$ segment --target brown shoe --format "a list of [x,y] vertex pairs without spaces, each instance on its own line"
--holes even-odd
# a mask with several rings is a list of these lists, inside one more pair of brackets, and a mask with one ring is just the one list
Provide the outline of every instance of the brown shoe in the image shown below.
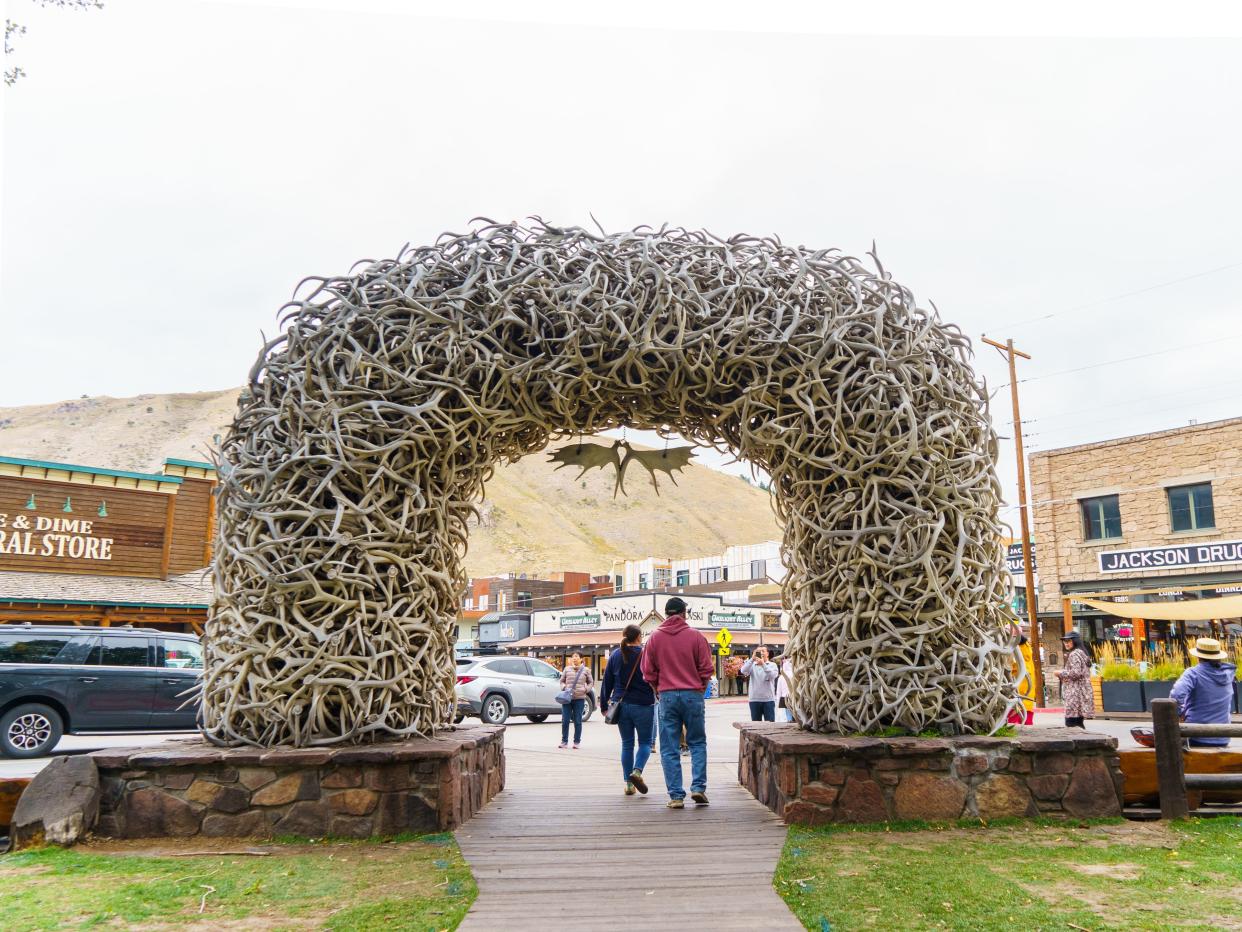
[[640,793],[645,794],[648,792],[648,787],[642,775],[641,771],[635,770],[630,773],[629,781]]
[[684,800],[681,798],[675,798],[668,801],[667,808],[680,810],[685,808]]
[[692,800],[693,800],[697,807],[705,807],[709,805],[709,801],[705,791],[695,791],[690,794]]

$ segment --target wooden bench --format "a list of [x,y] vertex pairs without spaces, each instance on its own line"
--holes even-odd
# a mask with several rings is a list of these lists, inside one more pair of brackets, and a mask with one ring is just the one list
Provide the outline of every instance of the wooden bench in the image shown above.
[[[1185,818],[1190,814],[1189,793],[1196,791],[1208,792],[1242,790],[1242,770],[1227,772],[1187,772],[1184,756],[1183,739],[1199,737],[1242,737],[1242,724],[1185,724],[1180,722],[1177,703],[1171,699],[1156,699],[1151,702],[1160,811],[1161,819]],[[1196,809],[1196,815],[1223,814],[1226,810]]]

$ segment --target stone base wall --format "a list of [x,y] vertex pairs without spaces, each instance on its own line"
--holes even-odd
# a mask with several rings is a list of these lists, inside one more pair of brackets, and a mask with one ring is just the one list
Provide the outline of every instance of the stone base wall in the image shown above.
[[207,835],[265,837],[276,835],[364,837],[457,829],[504,786],[503,727],[463,727],[438,738],[324,749],[284,749],[216,748],[199,739],[169,742],[155,747],[108,750],[92,753],[100,778],[100,809],[95,834],[121,838]]
[[1001,738],[971,736],[939,739],[834,737],[811,733],[790,725],[747,723],[736,726],[740,729],[739,780],[758,800],[789,823],[815,825],[836,822],[861,823],[908,820],[1057,816],[1083,818],[1121,815],[1123,781],[1115,738],[1064,728],[1020,728],[1017,737]]

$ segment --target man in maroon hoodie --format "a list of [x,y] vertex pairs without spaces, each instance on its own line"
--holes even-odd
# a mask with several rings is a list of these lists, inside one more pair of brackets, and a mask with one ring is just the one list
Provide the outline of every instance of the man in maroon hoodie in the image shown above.
[[691,798],[699,806],[709,805],[706,791],[707,773],[704,692],[713,672],[710,650],[702,633],[688,626],[685,621],[686,603],[674,596],[665,605],[665,620],[652,634],[642,653],[641,670],[644,678],[658,696],[659,741],[662,767],[670,799],[668,808],[684,809],[685,792],[679,751],[681,730],[684,725],[692,763]]

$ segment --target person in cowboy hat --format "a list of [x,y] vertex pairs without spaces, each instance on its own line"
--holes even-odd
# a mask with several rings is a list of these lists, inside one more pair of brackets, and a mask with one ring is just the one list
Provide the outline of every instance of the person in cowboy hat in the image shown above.
[[[1212,638],[1200,637],[1188,652],[1201,662],[1187,669],[1174,684],[1169,697],[1177,702],[1182,720],[1194,724],[1229,724],[1236,665],[1227,662],[1228,656],[1219,641]],[[1199,737],[1190,739],[1190,746],[1228,746],[1229,737]]]
[[1060,679],[1066,727],[1085,727],[1084,720],[1094,718],[1094,699],[1090,676],[1091,660],[1084,647],[1081,635],[1076,631],[1071,631],[1062,638],[1062,645],[1066,655],[1064,668],[1056,674]]

